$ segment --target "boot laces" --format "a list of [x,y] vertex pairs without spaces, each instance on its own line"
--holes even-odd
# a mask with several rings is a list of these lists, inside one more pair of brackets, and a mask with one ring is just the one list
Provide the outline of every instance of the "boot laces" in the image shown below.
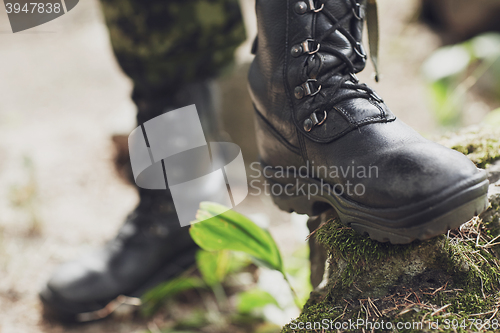
[[[308,133],[315,126],[319,126],[325,122],[328,114],[326,110],[330,110],[337,104],[345,100],[356,98],[370,99],[380,103],[384,102],[377,93],[365,84],[359,83],[356,73],[363,69],[356,66],[355,61],[361,59],[364,67],[367,55],[360,41],[356,40],[348,30],[344,28],[345,24],[353,19],[362,21],[361,4],[356,0],[348,0],[353,8],[338,20],[324,4],[329,0],[321,0],[315,1],[309,0],[311,9],[314,15],[324,15],[333,25],[315,39],[308,39],[302,43],[302,48],[311,61],[307,61],[303,71],[303,76],[308,78],[311,74],[311,70],[307,64],[319,61],[318,69],[323,66],[323,57],[321,53],[331,54],[341,61],[341,65],[335,68],[335,74],[342,76],[333,83],[325,83],[332,75],[328,73],[323,74],[321,79],[315,76],[307,79],[305,83],[299,86],[304,95],[314,98],[314,103],[318,95],[325,97],[321,91],[327,88],[331,95],[336,97],[331,98],[319,108],[316,109],[304,123],[304,128]],[[376,5],[376,0],[368,0],[368,28],[371,56],[376,72],[376,81],[378,81],[378,68],[377,64],[378,54],[378,19]],[[331,45],[322,41],[336,31],[341,34],[350,42],[355,55],[352,60],[342,52]],[[341,89],[347,89],[352,92],[348,94],[336,94]]]

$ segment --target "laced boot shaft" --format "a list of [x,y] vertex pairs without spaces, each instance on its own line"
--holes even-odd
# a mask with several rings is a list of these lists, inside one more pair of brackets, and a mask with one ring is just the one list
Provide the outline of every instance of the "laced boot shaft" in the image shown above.
[[[259,31],[256,56],[249,73],[250,91],[258,113],[274,128],[284,142],[304,156],[302,136],[317,142],[330,142],[361,126],[372,123],[393,121],[395,117],[374,90],[364,84],[360,84],[355,74],[363,70],[368,57],[361,40],[367,5],[365,0],[298,0],[283,1],[264,3],[258,0],[257,9],[259,17]],[[370,24],[378,36],[377,24]],[[275,13],[279,11],[286,13],[280,17]],[[281,107],[280,111],[268,111]],[[376,54],[377,46],[371,48]],[[378,58],[375,53],[371,59]],[[297,161],[288,161],[295,165]],[[275,21],[270,25],[273,16]]]
[[[391,112],[383,105],[383,101],[374,90],[364,84],[360,84],[355,74],[364,69],[367,59],[367,55],[361,41],[366,5],[365,1],[359,2],[355,0],[320,0],[307,2],[300,1],[295,3],[290,17],[289,32],[289,55],[285,62],[286,66],[287,81],[293,107],[294,120],[299,131],[311,139],[320,142],[328,142],[341,136],[357,127],[376,122],[387,122],[395,119]],[[349,102],[357,99],[358,108],[354,111],[350,111]]]

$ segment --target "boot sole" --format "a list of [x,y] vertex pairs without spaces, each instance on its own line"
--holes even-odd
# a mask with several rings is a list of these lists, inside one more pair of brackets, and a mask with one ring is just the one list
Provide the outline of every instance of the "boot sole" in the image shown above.
[[[284,211],[313,216],[319,215],[332,207],[334,208],[343,224],[372,239],[381,242],[389,242],[393,244],[407,244],[417,240],[426,240],[445,233],[449,230],[460,226],[485,210],[488,206],[488,199],[487,195],[489,183],[487,179],[487,173],[482,169],[477,175],[423,201],[401,207],[385,209],[373,208],[361,205],[333,192],[333,190],[314,195],[287,196],[283,195],[277,196],[271,195],[276,205]],[[312,178],[294,178],[294,182],[286,184],[277,181],[272,178],[273,170],[268,167],[265,174],[272,175],[267,179],[273,184],[279,184],[283,186],[294,186],[287,193],[298,193],[297,187],[306,189],[311,185],[319,189],[324,188],[325,183]]]
[[[64,299],[48,288],[46,287],[38,294],[43,306],[43,317],[49,320],[56,320],[67,324],[88,322],[103,319],[113,311],[104,316],[102,314],[104,310],[117,301],[120,295],[113,299],[90,302],[75,302]],[[124,293],[123,296],[130,297],[139,298],[147,291],[153,288],[162,282],[166,281],[180,275],[190,267],[195,264],[195,255],[199,248],[197,247],[188,250],[177,259],[168,263],[163,266],[146,281],[133,291]]]

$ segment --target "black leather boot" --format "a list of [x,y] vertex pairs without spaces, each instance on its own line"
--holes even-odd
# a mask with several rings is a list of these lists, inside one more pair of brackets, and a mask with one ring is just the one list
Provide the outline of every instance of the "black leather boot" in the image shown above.
[[[86,321],[98,319],[109,314],[105,307],[121,295],[139,297],[146,291],[163,281],[173,278],[195,264],[195,254],[198,248],[190,236],[188,227],[181,227],[176,212],[172,197],[169,190],[151,190],[139,189],[140,202],[136,209],[129,215],[115,238],[110,241],[101,249],[58,267],[40,294],[46,316],[65,321]],[[196,104],[203,128],[209,139],[216,140],[218,128],[217,117],[212,101],[213,93],[208,82],[201,82],[185,86],[175,94],[161,98],[154,98],[134,93],[133,98],[138,107],[138,123],[142,123],[165,112],[192,104]]]
[[331,206],[336,210],[343,223],[380,242],[408,243],[416,239],[425,240],[440,234],[465,222],[484,209],[487,204],[488,183],[485,172],[476,168],[464,155],[427,140],[395,117],[380,97],[369,87],[359,82],[354,74],[364,69],[367,56],[361,44],[363,22],[367,6],[366,1],[356,0],[257,0],[258,36],[254,48],[256,55],[249,72],[249,85],[256,112],[257,139],[265,178],[270,182],[274,201],[283,210],[316,216]]
[[180,227],[172,200],[167,191],[152,191],[140,190],[141,201],[137,208],[129,215],[115,238],[96,251],[58,267],[40,294],[44,306],[45,314],[64,321],[86,321],[90,319],[99,319],[103,315],[90,313],[100,311],[120,295],[140,297],[146,290],[165,280],[176,276],[194,264],[197,247],[190,237],[188,228]]

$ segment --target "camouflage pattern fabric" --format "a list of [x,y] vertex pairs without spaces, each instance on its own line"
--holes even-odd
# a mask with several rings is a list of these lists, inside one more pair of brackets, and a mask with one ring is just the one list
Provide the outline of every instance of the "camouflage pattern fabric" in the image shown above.
[[112,45],[116,58],[123,70],[134,82],[134,101],[143,100],[150,101],[163,98],[166,94],[174,94],[185,85],[215,77],[227,66],[233,62],[234,51],[246,38],[238,0],[101,0],[105,19],[108,26]]

